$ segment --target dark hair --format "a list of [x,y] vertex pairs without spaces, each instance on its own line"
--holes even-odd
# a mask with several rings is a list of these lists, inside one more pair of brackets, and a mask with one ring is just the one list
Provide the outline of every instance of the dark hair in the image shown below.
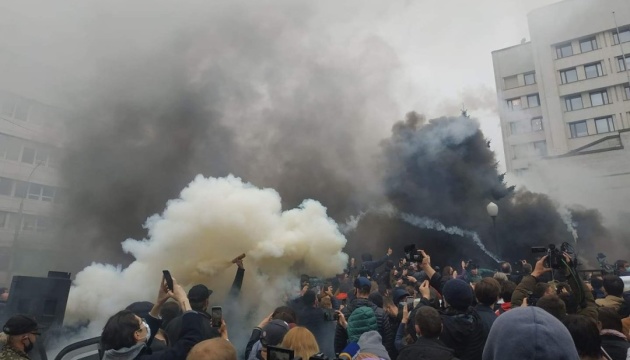
[[0,287],[0,294],[2,294],[9,291],[9,288],[5,287]]
[[449,266],[445,266],[443,270],[442,271],[442,275],[445,276],[450,276],[452,275],[454,271],[453,267]]
[[567,315],[562,321],[569,331],[573,339],[579,355],[582,356],[601,357],[601,340],[598,328],[596,322],[592,319],[582,315]]
[[479,282],[475,286],[474,292],[478,302],[485,305],[490,306],[496,303],[501,289],[499,282],[493,278],[484,278]]
[[540,282],[535,285],[533,292],[534,297],[538,298],[539,299],[543,297],[547,291],[551,286],[550,284],[542,282]]
[[134,334],[140,327],[138,320],[133,312],[128,310],[122,310],[109,318],[103,329],[101,336],[101,347],[104,351],[112,349],[117,350],[127,347],[130,347],[136,344]]
[[503,262],[501,265],[501,272],[502,272],[506,274],[510,274],[512,270],[511,265],[509,262]]
[[160,315],[162,318],[162,323],[160,328],[165,329],[168,324],[175,318],[183,314],[178,303],[171,301],[167,301],[162,307],[160,311]]
[[415,323],[420,330],[422,337],[429,338],[436,338],[441,334],[442,330],[442,320],[440,315],[437,310],[432,307],[428,306],[421,306],[417,311],[414,319]]
[[607,294],[610,295],[620,297],[623,295],[624,285],[623,280],[619,276],[613,275],[605,275],[603,278],[603,286]]
[[528,263],[524,264],[523,263],[522,269],[524,274],[531,274],[532,270],[532,265]]
[[301,299],[304,305],[309,306],[313,306],[315,303],[317,298],[317,294],[312,290],[307,290],[303,295]]
[[603,279],[599,276],[593,276],[590,280],[590,282],[593,288],[596,289],[601,289],[603,286]]
[[624,270],[625,270],[625,265],[628,264],[628,261],[624,260],[617,260],[615,263],[615,268],[619,270],[619,269]]
[[289,324],[293,323],[297,323],[297,316],[295,311],[289,307],[287,306],[282,306],[277,308],[276,308],[272,314],[272,319],[277,320],[282,320]]
[[206,311],[207,301],[207,299],[205,299],[201,301],[191,301],[189,300],[190,305],[192,310],[200,312],[202,311]]
[[546,311],[558,319],[561,320],[567,315],[567,311],[565,302],[561,298],[555,294],[547,295],[542,297],[537,301],[536,306]]
[[620,314],[612,308],[606,307],[599,307],[598,310],[598,314],[599,322],[601,323],[602,329],[609,329],[617,331],[622,332],[622,318]]
[[517,286],[514,282],[508,281],[504,281],[501,287],[501,296],[505,303],[506,302],[511,302],[513,292],[514,292]]

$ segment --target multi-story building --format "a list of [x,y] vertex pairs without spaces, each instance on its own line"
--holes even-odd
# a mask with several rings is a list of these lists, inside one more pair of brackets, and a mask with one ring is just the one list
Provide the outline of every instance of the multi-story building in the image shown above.
[[627,148],[630,144],[630,93],[630,5],[627,0],[565,0],[533,11],[527,15],[531,41],[492,52],[507,171],[517,175],[525,174],[542,163],[547,167],[571,165],[590,168],[594,177],[607,180],[606,186],[616,191],[623,190],[630,200],[630,163]]
[[29,268],[41,269],[54,258],[51,240],[59,223],[57,213],[58,208],[64,201],[64,190],[60,183],[59,167],[64,139],[66,118],[62,110],[10,92],[0,91],[0,284],[9,285],[12,273],[30,274]]

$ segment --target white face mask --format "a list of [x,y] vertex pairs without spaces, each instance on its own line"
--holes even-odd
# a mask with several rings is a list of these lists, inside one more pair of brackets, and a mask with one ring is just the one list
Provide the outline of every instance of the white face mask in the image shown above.
[[143,320],[143,325],[146,327],[147,333],[145,340],[145,342],[148,342],[149,338],[150,340],[151,334],[151,330],[148,324],[144,321]]

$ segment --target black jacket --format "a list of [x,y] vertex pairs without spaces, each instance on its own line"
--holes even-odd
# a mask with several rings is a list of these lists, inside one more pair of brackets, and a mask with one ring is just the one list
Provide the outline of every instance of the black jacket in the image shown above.
[[601,335],[602,344],[602,348],[608,353],[613,360],[626,360],[627,353],[630,346],[630,342],[618,336],[610,334]]
[[[203,319],[201,323],[201,332],[202,340],[205,340],[220,337],[219,328],[212,327],[211,322],[211,317],[208,313],[204,312],[198,312]],[[179,339],[183,324],[183,317],[186,314],[175,318],[170,321],[167,326],[164,330],[166,332],[170,344],[175,344]]]
[[[355,309],[364,306],[369,306],[374,310],[377,321],[378,331],[382,338],[383,343],[391,358],[395,353],[394,341],[396,329],[391,328],[389,321],[388,316],[383,309],[379,308],[373,303],[367,299],[353,299],[350,303],[342,312],[347,320]],[[334,345],[335,353],[341,353],[344,348],[346,347],[348,339],[348,335],[345,329],[337,323],[335,332]]]
[[478,304],[475,306],[475,310],[481,319],[484,329],[485,336],[487,337],[488,334],[492,325],[497,318],[497,316],[492,308],[488,306],[482,304]]
[[454,355],[454,351],[446,346],[438,339],[431,339],[420,337],[415,343],[407,346],[402,349],[401,350],[397,360],[457,360]]

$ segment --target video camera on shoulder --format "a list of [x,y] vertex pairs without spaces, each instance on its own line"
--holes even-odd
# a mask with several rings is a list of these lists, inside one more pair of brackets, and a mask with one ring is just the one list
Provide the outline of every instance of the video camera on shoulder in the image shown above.
[[531,247],[532,254],[537,254],[544,253],[548,256],[544,263],[544,266],[549,268],[556,269],[561,269],[562,265],[565,260],[562,252],[569,252],[568,245],[569,244],[563,243],[559,249],[553,244],[548,245],[548,247]]
[[412,245],[405,246],[403,250],[404,250],[406,260],[409,262],[413,261],[414,262],[422,262],[422,261],[424,257],[422,253],[418,252],[415,245],[411,244]]

